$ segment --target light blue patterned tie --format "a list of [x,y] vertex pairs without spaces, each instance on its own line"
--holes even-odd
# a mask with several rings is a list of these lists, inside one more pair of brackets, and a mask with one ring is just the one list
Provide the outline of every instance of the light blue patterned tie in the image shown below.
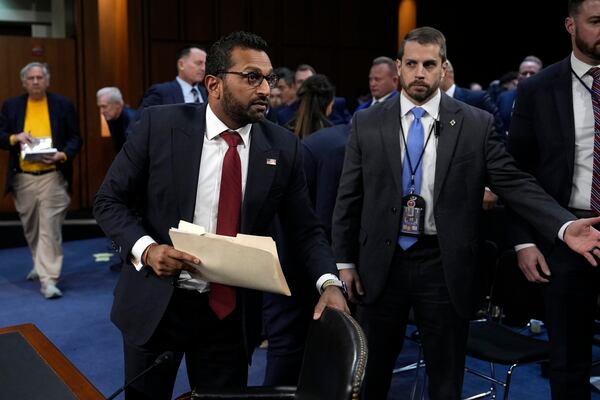
[[[403,166],[403,173],[402,177],[403,187],[403,197],[411,193],[411,166],[416,169],[414,177],[414,194],[419,194],[421,189],[422,167],[421,169],[422,161],[416,166],[423,151],[424,141],[424,130],[421,119],[425,113],[424,109],[420,107],[415,107],[409,111],[414,115],[414,119],[409,129],[406,141],[406,151],[408,156],[405,154]],[[414,245],[417,241],[416,237],[401,235],[397,241],[404,251]],[[407,161],[410,157],[410,163]]]

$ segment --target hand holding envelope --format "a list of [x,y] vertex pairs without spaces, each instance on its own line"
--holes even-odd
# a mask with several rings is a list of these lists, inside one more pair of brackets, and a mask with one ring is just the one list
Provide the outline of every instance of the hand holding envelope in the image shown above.
[[202,263],[192,266],[197,270],[194,275],[209,282],[215,282],[228,285],[270,292],[290,296],[291,294],[280,265],[275,244],[271,237],[238,234],[236,237],[225,236],[207,233],[204,228],[181,220],[177,228],[171,228],[169,234],[175,249],[192,255],[200,259]]

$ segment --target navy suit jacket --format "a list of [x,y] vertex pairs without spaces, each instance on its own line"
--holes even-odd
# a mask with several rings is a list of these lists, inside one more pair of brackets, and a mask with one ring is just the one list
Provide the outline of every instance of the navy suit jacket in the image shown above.
[[[150,235],[159,243],[170,244],[169,229],[176,226],[180,220],[193,221],[203,142],[205,135],[206,104],[181,104],[146,109],[137,125],[110,168],[96,196],[94,207],[94,214],[101,228],[117,244],[123,259],[128,260],[133,245],[141,236]],[[291,132],[264,119],[252,125],[246,187],[243,200],[240,232],[246,234],[267,235],[276,214],[280,216],[284,232],[291,240],[298,256],[298,263],[315,283],[323,273],[338,273],[323,230],[311,207],[303,171],[301,143]],[[130,265],[124,265],[116,288],[111,317],[129,342],[142,346],[151,337],[164,313],[174,290],[173,278],[159,278],[149,266],[138,272]],[[256,291],[239,289],[237,299],[243,313],[247,351],[251,354],[260,337],[261,293]]]
[[[369,100],[361,104],[356,108],[355,112],[368,108],[373,104],[371,104],[373,99],[372,96]],[[398,95],[399,94],[398,90],[394,90],[388,98],[392,98]]]
[[[575,131],[570,56],[546,68],[537,74],[520,82],[516,90],[516,99],[508,137],[508,147],[522,169],[533,174],[545,191],[564,207],[568,207],[571,194],[575,160]],[[542,235],[536,232],[520,217],[511,222],[511,244],[536,243],[544,250],[548,249],[554,241],[545,239]]]
[[494,126],[502,141],[506,142],[506,131],[505,129],[497,108],[486,91],[476,91],[456,86],[453,98],[488,112],[494,117]]
[[[65,97],[51,93],[47,93],[47,97],[53,145],[57,150],[65,153],[68,161],[56,163],[57,168],[64,176],[70,186],[72,179],[72,162],[81,147],[82,141],[79,131],[78,121],[73,103]],[[10,151],[8,163],[5,191],[7,193],[12,191],[13,180],[16,173],[20,171],[19,159],[20,155],[20,144],[10,145],[10,135],[22,132],[24,127],[28,95],[23,95],[7,99],[3,104],[0,119],[0,147]]]
[[[175,80],[154,85],[149,88],[144,95],[140,105],[140,110],[141,110],[150,106],[159,105],[184,103],[184,96],[181,87],[176,79]],[[207,102],[207,91],[202,85],[198,85],[203,101]]]
[[124,106],[120,115],[119,118],[107,122],[115,150],[115,153],[118,153],[127,139],[130,132],[130,125],[136,121],[137,113],[134,109]]
[[[346,105],[346,100],[341,97],[335,97],[331,115],[328,117],[332,125],[346,124],[350,121],[351,117]],[[289,105],[285,105],[281,106],[276,109],[277,115],[277,123],[282,126],[286,126],[294,117],[298,109],[299,101],[297,101]]]
[[513,112],[513,108],[517,92],[517,89],[513,89],[502,92],[498,97],[497,102],[497,107],[503,124],[503,128],[505,132],[509,132],[510,128],[511,118]]
[[331,240],[331,229],[333,212],[337,195],[337,190],[342,170],[346,145],[350,130],[350,124],[324,128],[312,134],[303,140],[304,154],[304,167],[311,200],[317,215],[324,225],[329,240]]

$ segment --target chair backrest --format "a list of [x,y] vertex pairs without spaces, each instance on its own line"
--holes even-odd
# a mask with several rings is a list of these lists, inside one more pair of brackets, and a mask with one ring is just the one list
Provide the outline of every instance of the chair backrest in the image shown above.
[[295,399],[300,400],[313,400],[317,399],[338,400],[358,399],[363,378],[367,359],[367,345],[365,335],[356,321],[349,314],[327,307],[318,321],[312,321],[306,344],[304,356]]

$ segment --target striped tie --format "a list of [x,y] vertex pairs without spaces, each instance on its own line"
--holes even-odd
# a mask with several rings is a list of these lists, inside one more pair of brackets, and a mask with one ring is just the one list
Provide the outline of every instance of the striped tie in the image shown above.
[[592,94],[592,100],[594,116],[594,144],[593,163],[592,186],[590,202],[591,208],[596,214],[600,215],[600,101],[600,68],[596,67],[592,67],[587,73],[593,77]]

